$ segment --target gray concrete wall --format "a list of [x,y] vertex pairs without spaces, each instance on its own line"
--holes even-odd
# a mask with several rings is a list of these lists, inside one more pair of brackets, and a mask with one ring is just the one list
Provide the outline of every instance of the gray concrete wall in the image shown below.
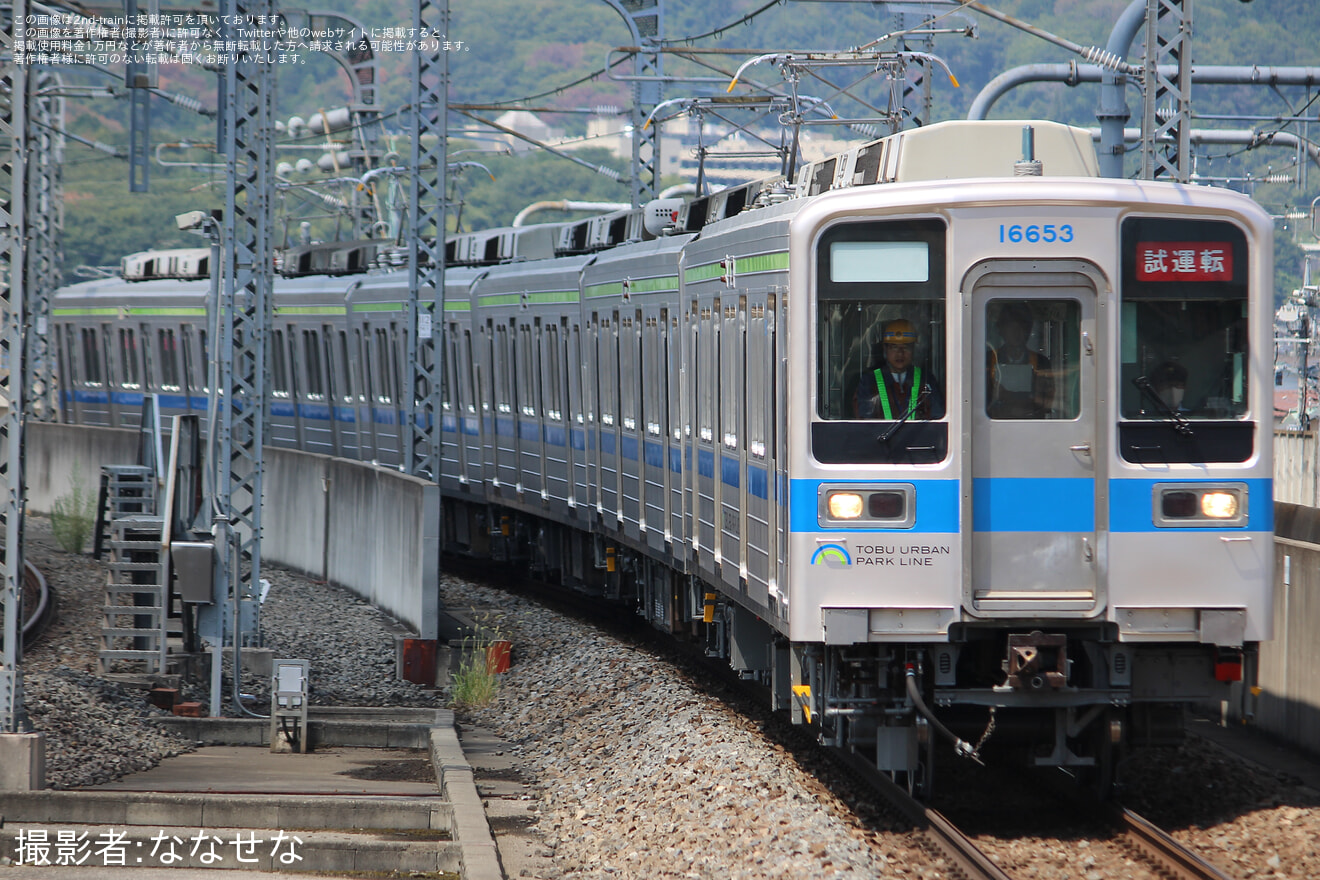
[[[437,489],[427,481],[363,463],[267,447],[264,455],[262,528],[262,559],[344,586],[391,614],[424,638],[435,638],[438,597],[438,532],[434,515]],[[48,514],[54,499],[68,492],[72,469],[77,463],[88,491],[96,493],[102,465],[135,463],[139,432],[30,422],[27,436],[28,510]]]
[[102,465],[124,465],[136,463],[139,434],[136,430],[106,429],[30,421],[26,425],[25,443],[27,496],[27,511],[48,514],[55,500],[71,491],[74,468],[78,469],[84,489],[92,494],[93,500],[99,487],[100,473]]
[[[1279,580],[1276,584],[1274,614],[1274,640],[1262,645],[1259,680],[1262,691],[1256,702],[1254,724],[1279,739],[1316,754],[1320,754],[1320,676],[1315,675],[1320,666],[1320,642],[1314,637],[1320,626],[1320,509],[1278,502],[1276,506],[1275,565]],[[1234,715],[1241,714],[1236,704]]]

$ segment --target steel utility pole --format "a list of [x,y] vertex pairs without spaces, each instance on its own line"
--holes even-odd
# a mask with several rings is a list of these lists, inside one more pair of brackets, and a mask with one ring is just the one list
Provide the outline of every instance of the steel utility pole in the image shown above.
[[[1178,182],[1189,182],[1192,170],[1191,135],[1192,0],[1147,0],[1145,58],[1143,72],[1143,103],[1141,133],[1141,179],[1170,178]],[[1161,152],[1160,144],[1172,143],[1171,151]]]
[[15,36],[22,33],[26,16],[26,0],[13,0],[12,13],[0,34],[0,49],[9,59],[0,73],[0,88],[9,98],[0,105],[0,136],[7,140],[8,162],[0,166],[0,190],[7,191],[9,202],[0,204],[0,367],[0,393],[7,408],[0,412],[0,535],[4,550],[0,565],[3,594],[3,659],[0,668],[0,734],[22,734],[25,724],[21,671],[22,593],[23,575],[22,552],[24,477],[25,364],[24,325],[26,211],[27,113],[28,73],[24,65],[13,63]]
[[448,34],[449,0],[414,0],[413,25],[419,34],[442,35],[425,40],[412,55],[412,114],[408,235],[409,300],[407,313],[411,410],[407,415],[405,461],[408,473],[429,478],[436,485],[426,497],[422,575],[428,605],[423,610],[421,639],[432,640],[438,637],[439,565],[442,541],[441,499],[445,371],[448,358],[444,291],[448,60],[443,34]]
[[[199,627],[213,647],[211,713],[220,715],[219,672],[225,631],[231,633],[236,657],[247,625],[254,630],[261,560],[262,455],[267,405],[267,374],[266,347],[273,319],[272,199],[273,109],[276,64],[272,63],[273,46],[263,37],[276,12],[274,0],[225,0],[222,9],[222,39],[253,46],[227,58],[220,75],[222,100],[219,143],[224,153],[227,187],[224,214],[220,222],[221,252],[216,353],[220,368],[218,387],[222,393],[213,431],[217,440],[215,468],[216,534],[216,604],[208,607]],[[236,680],[234,702],[238,709]]]

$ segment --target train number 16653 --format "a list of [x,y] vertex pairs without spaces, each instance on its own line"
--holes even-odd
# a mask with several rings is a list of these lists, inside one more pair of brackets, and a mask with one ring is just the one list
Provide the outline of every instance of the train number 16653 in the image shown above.
[[999,224],[999,242],[1006,242],[1017,243],[1024,242],[1067,243],[1073,241],[1074,236],[1073,227],[1069,224],[1022,225],[1018,224],[1011,225]]

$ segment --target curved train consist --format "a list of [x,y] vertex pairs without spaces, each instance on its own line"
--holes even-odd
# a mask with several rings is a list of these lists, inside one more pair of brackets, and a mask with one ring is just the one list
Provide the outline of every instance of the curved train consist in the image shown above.
[[[1272,222],[1249,198],[1220,189],[1100,178],[1087,132],[1049,123],[947,123],[900,133],[778,179],[590,220],[458,235],[449,241],[444,316],[443,520],[447,550],[514,560],[585,591],[630,602],[658,628],[697,636],[829,743],[856,749],[915,788],[928,787],[937,739],[951,738],[965,754],[1001,747],[1033,764],[1070,767],[1106,786],[1126,746],[1177,738],[1188,703],[1226,699],[1230,682],[1254,676],[1255,647],[1272,628],[1271,370]],[[272,443],[398,466],[405,419],[406,278],[397,268],[331,275],[379,260],[378,242],[286,252],[269,349]],[[208,282],[160,278],[85,282],[61,290],[53,307],[64,418],[88,424],[135,425],[141,393],[157,391],[163,411],[206,411]],[[900,368],[904,346],[911,389],[884,393]]]

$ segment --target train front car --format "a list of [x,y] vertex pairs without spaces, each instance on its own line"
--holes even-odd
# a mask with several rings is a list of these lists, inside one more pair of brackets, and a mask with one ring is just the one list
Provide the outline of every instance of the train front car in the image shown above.
[[[1176,740],[1188,704],[1227,700],[1230,682],[1254,675],[1255,646],[1272,627],[1271,222],[1253,201],[1227,190],[1080,177],[1067,130],[1036,131],[1047,177],[936,180],[940,160],[958,161],[934,132],[890,145],[914,160],[904,183],[902,155],[888,160],[898,182],[826,192],[797,214],[791,229],[790,363],[805,365],[789,371],[791,676],[797,712],[831,742],[856,748],[916,788],[928,788],[937,739],[953,740],[961,752],[1001,753],[1034,765],[1068,767],[1107,791],[1124,747]],[[980,137],[975,173],[994,174],[994,130]]]

